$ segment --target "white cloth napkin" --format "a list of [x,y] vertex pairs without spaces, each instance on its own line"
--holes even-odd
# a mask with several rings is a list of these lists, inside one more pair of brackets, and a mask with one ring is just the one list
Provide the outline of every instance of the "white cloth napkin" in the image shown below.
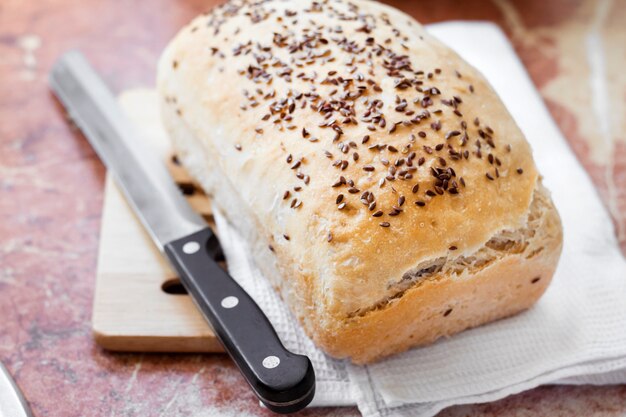
[[491,401],[547,383],[578,384],[603,384],[626,383],[626,262],[619,251],[611,221],[590,180],[571,152],[506,38],[496,26],[484,23],[445,23],[428,27],[432,33],[457,51],[487,77],[500,95],[533,147],[535,159],[562,217],[565,238],[563,253],[556,276],[544,297],[530,310],[517,316],[462,333],[428,347],[412,350],[372,365],[361,367],[329,358],[313,345],[250,259],[246,243],[231,226],[216,212],[216,222],[231,274],[260,304],[288,348],[308,355],[312,360],[317,374],[317,390],[313,405],[347,405],[356,403],[364,416],[431,416],[449,405]]

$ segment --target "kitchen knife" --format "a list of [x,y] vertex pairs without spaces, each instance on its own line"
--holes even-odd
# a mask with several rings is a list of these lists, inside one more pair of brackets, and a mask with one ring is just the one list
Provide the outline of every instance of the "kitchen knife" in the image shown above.
[[67,110],[69,117],[76,123],[111,173],[157,247],[161,250],[179,275],[185,288],[261,402],[273,411],[281,413],[294,412],[303,408],[313,399],[315,388],[315,373],[308,357],[292,353],[284,347],[267,318],[255,302],[215,261],[220,253],[219,242],[200,215],[192,210],[169,174],[163,162],[142,143],[131,123],[120,110],[114,97],[80,52],[73,51],[65,54],[54,65],[49,78],[51,88]]
[[32,413],[27,403],[19,389],[7,370],[1,362],[0,364],[0,417],[33,417]]

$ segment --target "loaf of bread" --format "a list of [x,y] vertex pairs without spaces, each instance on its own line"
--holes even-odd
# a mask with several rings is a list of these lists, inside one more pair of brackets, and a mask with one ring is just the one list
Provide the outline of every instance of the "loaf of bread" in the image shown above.
[[430,35],[414,19],[384,4],[364,0],[232,1],[192,20],[167,47],[159,63],[158,79],[163,121],[183,165],[213,199],[213,203],[246,238],[257,264],[315,343],[330,355],[364,363],[528,309],[541,295],[551,280],[561,251],[562,234],[559,216],[537,172],[528,143],[497,95],[479,72]]

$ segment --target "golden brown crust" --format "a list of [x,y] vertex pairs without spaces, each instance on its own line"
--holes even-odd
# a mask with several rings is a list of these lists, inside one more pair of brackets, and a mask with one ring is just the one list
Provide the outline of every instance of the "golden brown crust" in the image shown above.
[[[546,264],[543,258],[528,260],[515,255],[473,276],[471,280],[456,280],[450,279],[428,280],[412,289],[387,308],[354,319],[340,326],[334,334],[323,330],[319,342],[334,357],[350,357],[353,362],[358,364],[369,363],[385,356],[403,351],[412,347],[431,343],[436,340],[482,324],[513,315],[530,307],[543,293],[551,280],[556,263]],[[559,255],[557,250],[551,261],[555,262]],[[375,348],[371,345],[375,339]]]
[[[547,288],[554,273],[562,248],[562,234],[560,220],[547,195],[542,195],[548,204],[541,207],[538,229],[521,252],[509,251],[472,274],[460,274],[440,273],[419,281],[403,293],[401,297],[395,298],[378,310],[370,311],[363,315],[336,322],[334,327],[318,328],[310,331],[317,343],[334,357],[349,357],[355,363],[368,363],[388,355],[406,350],[412,347],[431,343],[440,338],[450,336],[463,330],[516,314],[532,306]],[[546,193],[540,188],[536,193]]]
[[[331,353],[364,361],[395,349],[382,347],[379,353],[359,353],[342,341],[353,332],[375,336],[378,328],[364,326],[370,315],[358,315],[395,296],[407,272],[424,262],[473,255],[498,232],[524,228],[538,177],[529,146],[496,94],[478,72],[425,32],[417,22],[394,9],[374,2],[333,0],[318,3],[270,1],[252,6],[238,0],[197,19],[180,32],[164,53],[159,70],[159,89],[163,99],[164,121],[186,163],[233,223],[273,250],[261,256],[267,274],[316,341]],[[384,309],[370,312],[372,320],[394,321]],[[418,298],[424,284],[406,292],[399,300]],[[554,267],[558,256],[539,254],[549,260],[542,273]],[[389,342],[389,346],[403,347],[416,343],[409,340]],[[476,325],[495,315],[478,315],[469,325]],[[444,284],[426,285],[434,291]],[[350,325],[344,320],[357,314]],[[387,309],[397,310],[393,302]]]

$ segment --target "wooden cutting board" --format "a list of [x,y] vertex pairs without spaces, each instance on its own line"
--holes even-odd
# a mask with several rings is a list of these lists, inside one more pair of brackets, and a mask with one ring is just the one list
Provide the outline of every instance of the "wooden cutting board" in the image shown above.
[[[96,343],[106,349],[118,351],[167,352],[221,352],[222,348],[207,324],[184,291],[175,274],[152,242],[133,213],[111,177],[107,174],[103,211],[92,322],[93,333]],[[162,128],[158,111],[156,93],[152,90],[138,89],[123,93],[119,100],[122,107],[143,135],[138,135],[138,140],[145,140],[166,162],[175,180],[181,187],[191,205],[213,225],[210,202],[204,193],[194,185],[188,176],[172,156],[167,137]]]

